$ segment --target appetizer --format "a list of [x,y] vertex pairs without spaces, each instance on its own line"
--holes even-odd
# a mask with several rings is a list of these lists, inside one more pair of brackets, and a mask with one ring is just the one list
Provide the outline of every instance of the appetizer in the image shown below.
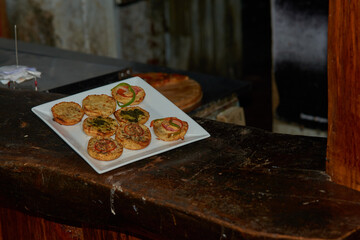
[[174,141],[179,139],[183,140],[186,133],[188,129],[188,123],[179,119],[175,117],[166,117],[168,118],[157,119],[153,120],[150,125],[150,127],[153,127],[154,132],[158,139],[165,141]]
[[97,137],[109,137],[116,133],[115,132],[118,126],[118,124],[116,120],[110,117],[105,117],[98,116],[100,117],[90,117],[86,118],[83,122],[83,129],[84,133],[90,136]]
[[141,103],[144,99],[146,94],[145,93],[145,92],[141,87],[137,86],[132,86],[126,83],[121,83],[111,89],[111,93],[113,97],[117,102],[119,107],[125,107],[131,105],[137,105]]
[[84,113],[82,107],[78,104],[74,102],[62,102],[55,104],[51,109],[51,111],[53,116],[53,120],[57,122],[62,125],[73,125],[81,121],[83,117]]
[[82,106],[86,115],[93,117],[101,116],[103,117],[107,117],[114,113],[116,109],[116,100],[110,96],[103,94],[97,95],[93,94],[95,95],[89,95],[85,98],[84,98],[82,102]]
[[88,143],[87,150],[90,156],[94,158],[99,160],[106,161],[113,160],[120,157],[122,155],[123,151],[123,146],[115,140],[111,138],[100,138],[92,137],[89,141]]
[[142,149],[146,147],[150,144],[151,140],[151,134],[150,129],[146,126],[142,124],[136,123],[128,123],[126,124],[121,124],[117,130],[116,129],[115,138],[116,140],[123,145],[124,148],[132,150],[137,150]]
[[130,123],[128,122],[135,123],[139,123],[143,124],[147,122],[150,116],[148,112],[140,107],[136,106],[134,107],[125,107],[121,108],[114,113],[115,118],[121,123]]

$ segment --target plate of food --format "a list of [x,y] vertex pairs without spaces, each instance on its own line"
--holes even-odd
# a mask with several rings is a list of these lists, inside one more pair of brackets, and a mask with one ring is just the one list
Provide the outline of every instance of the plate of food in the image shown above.
[[89,90],[49,102],[33,107],[32,111],[43,121],[76,152],[98,173],[101,174],[117,168],[184,145],[207,138],[211,135],[184,112],[140,77],[133,77],[128,79]]

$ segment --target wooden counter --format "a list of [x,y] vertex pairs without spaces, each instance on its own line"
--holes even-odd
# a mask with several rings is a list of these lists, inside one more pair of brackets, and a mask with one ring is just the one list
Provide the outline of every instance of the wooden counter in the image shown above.
[[[30,110],[34,106],[63,96],[61,95],[18,90],[0,89],[0,203],[3,208],[15,209],[31,216],[35,216],[72,226],[86,226],[99,229],[110,229],[116,232],[126,232],[142,238],[161,239],[358,239],[360,223],[360,193],[342,186],[332,183],[325,171],[326,138],[319,138],[276,134],[253,128],[237,126],[198,118],[194,119],[213,136],[204,140],[169,151],[117,169],[102,175],[98,174]],[[3,228],[6,223],[4,215],[0,219],[0,234],[10,231]],[[88,236],[84,239],[95,239]],[[21,232],[20,228],[13,232]]]

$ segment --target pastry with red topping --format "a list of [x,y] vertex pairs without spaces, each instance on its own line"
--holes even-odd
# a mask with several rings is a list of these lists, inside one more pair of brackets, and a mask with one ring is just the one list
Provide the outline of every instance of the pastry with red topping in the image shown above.
[[158,139],[165,141],[175,141],[181,139],[183,140],[186,133],[187,133],[188,127],[188,123],[179,119],[175,117],[166,117],[168,118],[157,119],[153,120],[150,125],[150,127],[153,127],[154,132]]
[[121,83],[111,89],[111,93],[113,97],[117,102],[119,107],[125,107],[131,105],[137,105],[141,103],[144,99],[146,94],[145,93],[145,92],[141,87],[137,86],[133,86],[126,83]]
[[123,151],[123,146],[115,140],[111,138],[102,138],[92,137],[89,141],[88,143],[87,150],[90,156],[98,160],[104,161],[108,161],[113,160],[118,158],[122,155]]
[[151,134],[150,129],[146,126],[142,124],[138,123],[127,123],[125,124],[120,124],[120,125],[116,131],[115,136],[116,140],[124,146],[124,148],[132,150],[137,150],[142,149],[146,147],[150,144],[151,140]]

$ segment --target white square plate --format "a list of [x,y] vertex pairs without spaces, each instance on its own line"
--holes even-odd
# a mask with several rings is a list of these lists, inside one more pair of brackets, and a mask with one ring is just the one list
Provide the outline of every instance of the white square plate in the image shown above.
[[[106,94],[111,96],[111,89],[120,82],[114,83],[76,94],[33,107],[32,111],[50,127],[54,131],[98,173],[100,174],[145,158],[197,141],[207,138],[211,135],[205,130],[201,126],[185,113],[150,85],[142,79],[138,77],[134,77],[121,81],[132,85],[136,85],[142,87],[146,94],[144,101],[137,106],[147,110],[150,114],[150,119],[144,124],[150,128],[152,135],[152,139],[149,146],[140,150],[132,150],[124,149],[123,154],[117,159],[110,161],[100,161],[93,158],[87,153],[87,145],[90,137],[85,134],[82,129],[82,122],[76,124],[71,126],[67,126],[61,125],[54,121],[51,110],[52,106],[63,101],[72,101],[82,105],[82,100],[87,96],[91,94]],[[176,117],[189,123],[189,129],[185,136],[184,140],[169,142],[162,141],[157,139],[150,125],[151,120],[166,117]],[[86,114],[83,119],[86,118]]]

